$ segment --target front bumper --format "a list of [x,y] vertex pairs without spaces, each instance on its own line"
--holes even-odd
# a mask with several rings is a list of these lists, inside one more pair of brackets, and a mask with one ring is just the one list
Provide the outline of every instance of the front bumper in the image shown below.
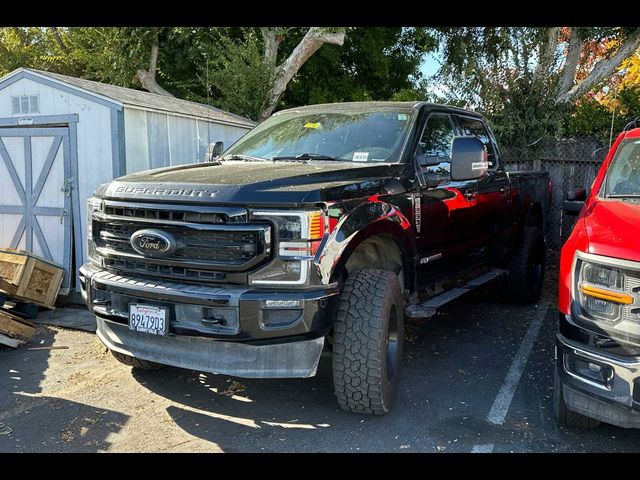
[[600,352],[591,347],[567,338],[559,333],[556,338],[556,365],[563,387],[564,401],[569,409],[589,417],[624,428],[640,428],[640,366],[640,357],[621,357]]
[[[275,378],[280,377],[307,377],[315,374],[326,334],[332,326],[332,301],[339,293],[337,285],[311,290],[281,291],[254,290],[246,286],[218,286],[177,283],[143,277],[127,277],[106,271],[92,264],[86,264],[80,268],[81,291],[88,308],[97,316],[98,336],[107,347],[116,351],[139,358],[184,368],[247,377]],[[160,336],[132,331],[128,327],[128,309],[130,303],[141,303],[166,307],[169,321],[168,335]],[[266,303],[269,300],[298,302],[295,307]]]

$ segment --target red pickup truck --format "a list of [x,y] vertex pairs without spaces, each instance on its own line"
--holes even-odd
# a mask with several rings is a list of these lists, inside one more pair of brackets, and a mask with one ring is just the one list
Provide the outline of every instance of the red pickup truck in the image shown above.
[[583,188],[569,193],[566,208],[584,201],[573,230],[561,251],[559,289],[559,330],[556,341],[556,367],[554,387],[554,412],[559,425],[592,428],[603,422],[627,428],[640,428],[640,127],[640,116],[619,135],[609,152],[593,184],[589,196]]

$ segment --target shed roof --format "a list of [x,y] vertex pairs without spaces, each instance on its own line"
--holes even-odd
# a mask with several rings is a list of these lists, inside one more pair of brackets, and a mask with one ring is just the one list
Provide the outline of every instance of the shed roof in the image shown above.
[[252,128],[257,124],[249,119],[214,107],[199,103],[133,89],[118,86],[34,69],[20,68],[6,76],[12,76],[20,71],[45,76],[55,81],[62,82],[81,89],[119,102],[126,106],[140,107],[169,113],[175,113],[197,117],[210,121],[237,125],[243,127]]

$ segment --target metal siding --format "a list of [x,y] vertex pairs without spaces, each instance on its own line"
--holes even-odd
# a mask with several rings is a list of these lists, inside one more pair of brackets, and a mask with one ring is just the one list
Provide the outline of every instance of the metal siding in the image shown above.
[[185,164],[196,163],[202,159],[198,159],[198,150],[197,129],[196,120],[183,117],[173,116],[168,116],[169,138],[169,145],[171,157],[171,165],[181,165]]
[[147,121],[146,112],[124,108],[125,141],[126,171],[129,173],[134,173],[139,171],[146,170],[150,168],[147,134]]
[[147,129],[148,149],[150,160],[150,168],[156,168],[168,166],[170,165],[168,129],[168,119],[166,114],[146,112],[147,122]]

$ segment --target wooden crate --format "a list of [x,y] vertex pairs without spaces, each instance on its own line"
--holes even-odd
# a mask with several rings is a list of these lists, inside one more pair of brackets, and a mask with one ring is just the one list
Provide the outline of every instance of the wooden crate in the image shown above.
[[31,302],[52,309],[57,296],[63,279],[64,272],[63,268],[29,252],[9,249],[0,249],[0,290],[7,292],[11,296]]

